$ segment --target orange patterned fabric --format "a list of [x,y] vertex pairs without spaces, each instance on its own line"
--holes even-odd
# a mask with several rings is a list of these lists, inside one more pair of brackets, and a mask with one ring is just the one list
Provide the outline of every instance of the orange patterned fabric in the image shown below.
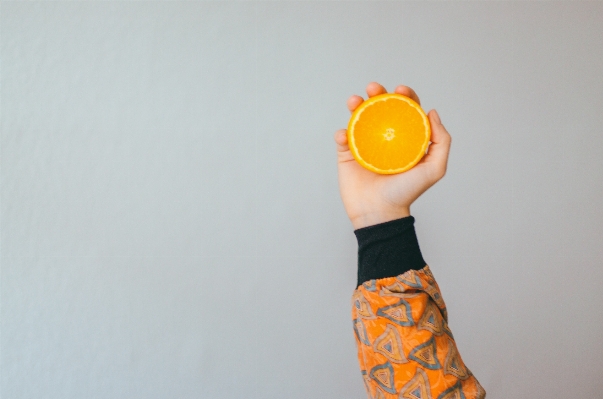
[[483,399],[486,395],[485,390],[464,363],[459,353],[452,333],[449,328],[446,307],[438,285],[428,265],[420,270],[410,270],[398,276],[367,281],[354,290],[352,298],[352,317],[358,352],[358,359],[369,399]]

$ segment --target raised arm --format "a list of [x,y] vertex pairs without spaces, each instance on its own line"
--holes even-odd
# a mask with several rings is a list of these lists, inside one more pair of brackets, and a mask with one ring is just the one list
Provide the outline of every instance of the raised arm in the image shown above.
[[[435,278],[422,256],[414,228],[414,217],[410,215],[410,205],[424,192],[445,175],[451,139],[434,109],[428,114],[432,130],[432,141],[427,154],[414,168],[398,175],[379,175],[365,169],[356,162],[348,149],[345,129],[338,131],[335,136],[337,147],[339,182],[342,199],[358,242],[358,282],[352,296],[352,317],[358,352],[358,360],[369,399],[484,399],[486,392],[462,360],[448,324],[446,306]],[[387,92],[382,86],[372,82],[366,89],[369,97]],[[418,96],[410,87],[398,86],[395,92],[411,97],[420,104]],[[358,96],[351,96],[348,106],[351,112],[364,100]]]

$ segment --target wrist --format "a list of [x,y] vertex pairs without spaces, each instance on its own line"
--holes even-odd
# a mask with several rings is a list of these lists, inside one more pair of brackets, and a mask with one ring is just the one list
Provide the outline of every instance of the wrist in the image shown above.
[[352,223],[354,230],[398,219],[410,216],[410,208],[401,208],[394,211],[378,211],[366,213],[350,219]]

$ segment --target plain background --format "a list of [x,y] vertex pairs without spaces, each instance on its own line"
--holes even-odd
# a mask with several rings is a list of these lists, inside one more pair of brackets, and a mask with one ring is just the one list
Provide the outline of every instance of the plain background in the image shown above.
[[422,252],[442,289],[461,356],[492,398],[598,397],[603,390],[603,289],[603,2],[103,2],[3,2],[1,6],[1,398],[365,398],[352,330],[350,299],[356,280],[357,243],[339,196],[333,134],[348,124],[347,98],[375,80],[391,91],[400,83],[415,88],[426,111],[436,108],[453,139],[447,175],[411,207]]

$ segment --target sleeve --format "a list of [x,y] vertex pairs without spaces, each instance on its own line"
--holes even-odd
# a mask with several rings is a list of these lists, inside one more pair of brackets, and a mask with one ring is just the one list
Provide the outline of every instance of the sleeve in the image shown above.
[[448,313],[438,285],[429,267],[422,258],[414,228],[414,217],[408,217],[358,229],[354,231],[358,241],[358,284],[352,295],[352,318],[361,372],[369,399],[484,399],[487,393],[463,361],[448,324]]

